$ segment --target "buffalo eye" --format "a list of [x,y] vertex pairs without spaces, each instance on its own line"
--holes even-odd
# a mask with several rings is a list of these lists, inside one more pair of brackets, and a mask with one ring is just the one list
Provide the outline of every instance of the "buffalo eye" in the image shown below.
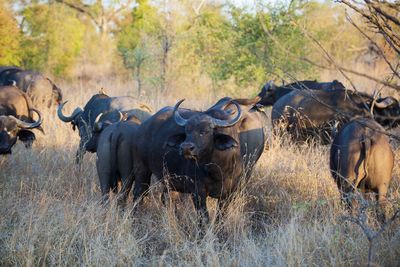
[[178,149],[179,149],[181,143],[186,139],[186,135],[184,134],[176,134],[178,135],[170,136],[168,139],[164,146],[164,147],[167,146],[172,147]]
[[235,139],[228,135],[222,134],[217,134],[216,136],[215,134],[215,139],[214,144],[215,142],[215,147],[219,150],[227,150],[229,149],[238,147],[238,143]]
[[10,136],[14,135],[14,133],[15,135],[17,130],[16,129],[12,129],[10,130],[5,127],[3,130]]
[[207,130],[203,130],[201,131],[200,132],[200,136],[203,136],[208,134],[210,132]]

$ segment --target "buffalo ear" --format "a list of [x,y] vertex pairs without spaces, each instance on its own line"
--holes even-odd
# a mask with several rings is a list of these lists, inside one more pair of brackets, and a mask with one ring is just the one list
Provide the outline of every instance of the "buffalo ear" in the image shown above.
[[17,135],[20,141],[24,142],[24,143],[26,147],[31,147],[32,144],[34,140],[36,140],[35,134],[31,131],[27,130],[20,130]]
[[166,142],[166,146],[173,147],[179,149],[181,143],[183,143],[186,138],[186,135],[184,134],[178,134],[176,135],[170,136]]
[[217,150],[226,150],[232,148],[238,147],[238,143],[235,139],[228,135],[222,134],[216,134],[214,138],[214,144]]

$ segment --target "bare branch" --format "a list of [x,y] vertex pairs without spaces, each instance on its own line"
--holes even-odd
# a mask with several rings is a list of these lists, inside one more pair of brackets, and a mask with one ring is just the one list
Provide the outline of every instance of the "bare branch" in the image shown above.
[[56,2],[63,4],[79,12],[88,16],[96,25],[96,26],[100,27],[100,24],[96,17],[90,10],[90,6],[86,5],[78,5],[74,3],[69,2],[64,0],[56,0]]
[[371,6],[375,11],[379,13],[386,18],[390,20],[397,25],[400,26],[400,20],[399,20],[395,17],[389,14],[380,8],[380,5],[372,2],[368,0],[365,0],[365,2]]
[[[337,0],[346,5],[366,19],[367,23],[373,28],[377,30],[378,33],[382,35],[390,46],[396,53],[400,54],[400,36],[397,31],[392,28],[400,25],[396,24],[400,21],[395,17],[389,14],[380,8],[381,13],[376,10],[378,5],[380,6],[388,3],[385,1],[372,3],[371,0],[364,0],[365,4],[364,8],[358,7],[361,4],[352,0]],[[396,12],[400,12],[400,7],[392,7]],[[390,21],[393,25],[388,22]]]
[[363,77],[376,82],[383,85],[400,91],[400,85],[394,84],[387,81],[381,80],[379,79],[364,73],[358,72],[354,70],[346,68],[343,67],[337,64],[336,63],[335,68],[334,68],[320,64],[317,63],[310,59],[306,57],[300,57],[285,48],[280,43],[270,32],[262,20],[261,14],[259,17],[260,24],[264,32],[273,42],[277,44],[280,49],[285,52],[289,56],[294,59],[304,61],[319,68],[330,70],[340,69],[341,71],[350,73],[359,76]]
[[392,70],[393,74],[399,78],[400,78],[399,72],[398,74],[397,71],[387,58],[379,45],[370,37],[356,24],[348,14],[346,11],[346,18],[362,35],[371,42],[378,51],[380,56],[382,56],[382,57],[391,70]]
[[200,13],[201,8],[204,6],[205,2],[205,0],[202,0],[197,7],[192,6],[194,7],[192,7],[196,15],[198,16]]
[[354,84],[351,80],[344,72],[331,56],[327,50],[322,46],[322,44],[311,35],[302,28],[301,29],[294,21],[293,23],[299,28],[300,28],[303,33],[306,36],[310,39],[322,50],[329,62],[331,62],[339,71],[346,79],[351,85],[354,90],[357,91],[357,90]]
[[112,21],[116,19],[119,14],[127,9],[131,6],[134,1],[132,0],[128,0],[125,4],[121,4],[121,6],[115,10],[111,12],[106,16],[107,20]]

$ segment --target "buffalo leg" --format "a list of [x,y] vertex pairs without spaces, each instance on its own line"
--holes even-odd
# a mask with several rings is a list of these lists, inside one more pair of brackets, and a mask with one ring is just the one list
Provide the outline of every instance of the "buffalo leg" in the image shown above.
[[192,194],[192,199],[196,210],[200,220],[199,225],[201,229],[204,225],[209,223],[209,214],[207,209],[206,200],[206,193],[204,192],[198,192],[200,193],[196,193]]
[[85,151],[79,147],[78,151],[77,149],[75,160],[76,164],[81,165]]
[[381,224],[384,224],[386,221],[386,202],[387,188],[385,185],[378,187],[376,199],[377,199],[377,205],[376,212],[378,220]]
[[166,207],[168,206],[166,205],[171,203],[171,199],[169,194],[170,192],[170,190],[169,185],[167,181],[164,181],[163,184],[163,191],[161,195],[161,201],[163,206]]
[[130,175],[124,177],[124,179],[122,179],[122,185],[121,190],[119,194],[118,200],[118,204],[121,206],[125,206],[126,204],[127,199],[132,187],[134,181],[134,177],[131,173]]
[[143,168],[143,169],[136,170],[134,174],[135,180],[135,185],[133,195],[133,200],[136,205],[136,202],[138,206],[140,206],[142,202],[141,198],[146,192],[149,188],[151,180],[151,172],[148,170]]
[[348,182],[346,178],[344,178],[341,174],[337,173],[334,173],[334,178],[339,190],[342,204],[345,205],[345,206],[347,210],[351,210],[352,206],[352,194],[351,194],[354,190],[352,189],[352,185]]
[[85,142],[82,138],[79,143],[79,145],[78,149],[76,153],[76,164],[80,164],[79,165],[82,163],[83,157],[86,151],[85,146],[86,140]]
[[220,198],[218,201],[218,205],[216,213],[216,223],[220,222],[225,216],[227,209],[227,207],[229,202],[228,200],[224,198]]
[[[102,196],[102,203],[104,204],[108,203],[110,190],[112,187],[111,174],[108,169],[107,171],[105,168],[100,169],[98,166],[98,174],[100,183],[100,187]],[[97,165],[99,166],[99,162]]]

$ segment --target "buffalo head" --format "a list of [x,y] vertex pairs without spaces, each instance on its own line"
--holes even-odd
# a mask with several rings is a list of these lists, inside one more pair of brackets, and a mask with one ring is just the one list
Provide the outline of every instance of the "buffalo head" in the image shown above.
[[281,97],[280,92],[273,82],[274,81],[270,81],[264,85],[261,90],[261,91],[258,96],[261,98],[259,104],[265,106],[271,106]]
[[375,103],[371,108],[371,112],[373,112],[375,118],[378,123],[385,127],[392,128],[397,126],[400,122],[399,118],[400,114],[400,105],[398,101],[394,98],[390,96],[386,97],[377,99]]
[[[119,111],[114,111],[106,113],[101,113],[96,117],[90,138],[88,140],[85,144],[85,149],[88,151],[93,153],[97,151],[97,144],[99,136],[104,129],[110,125],[116,122],[118,122],[124,119],[124,115]],[[118,118],[115,117],[118,116]]]
[[240,120],[242,115],[242,112],[239,104],[233,101],[232,103],[237,107],[237,114],[234,118],[230,118],[232,114],[222,109],[210,109],[205,112],[201,112],[187,119],[184,118],[179,114],[178,109],[183,100],[181,100],[174,106],[174,118],[176,123],[181,126],[185,127],[185,140],[180,145],[180,151],[183,156],[188,159],[193,159],[199,162],[204,162],[208,160],[214,149],[221,150],[227,150],[233,148],[237,148],[239,145],[239,141],[235,137],[224,131],[222,129],[235,126]]
[[30,146],[30,145],[35,138],[35,134],[28,130],[30,129],[39,128],[42,122],[42,118],[40,112],[35,109],[30,109],[37,113],[39,118],[36,122],[29,123],[21,120],[11,115],[6,116],[4,115],[0,116],[0,154],[10,154],[12,146],[16,143],[17,137],[22,141],[25,142],[26,146]]
[[76,108],[70,116],[65,116],[62,111],[62,110],[64,106],[68,101],[63,102],[65,103],[60,104],[57,110],[57,114],[60,120],[61,120],[64,122],[71,122],[71,123],[73,126],[73,130],[75,130],[78,125],[78,129],[80,129],[80,125],[82,124],[81,117],[83,113],[83,111],[80,107]]

